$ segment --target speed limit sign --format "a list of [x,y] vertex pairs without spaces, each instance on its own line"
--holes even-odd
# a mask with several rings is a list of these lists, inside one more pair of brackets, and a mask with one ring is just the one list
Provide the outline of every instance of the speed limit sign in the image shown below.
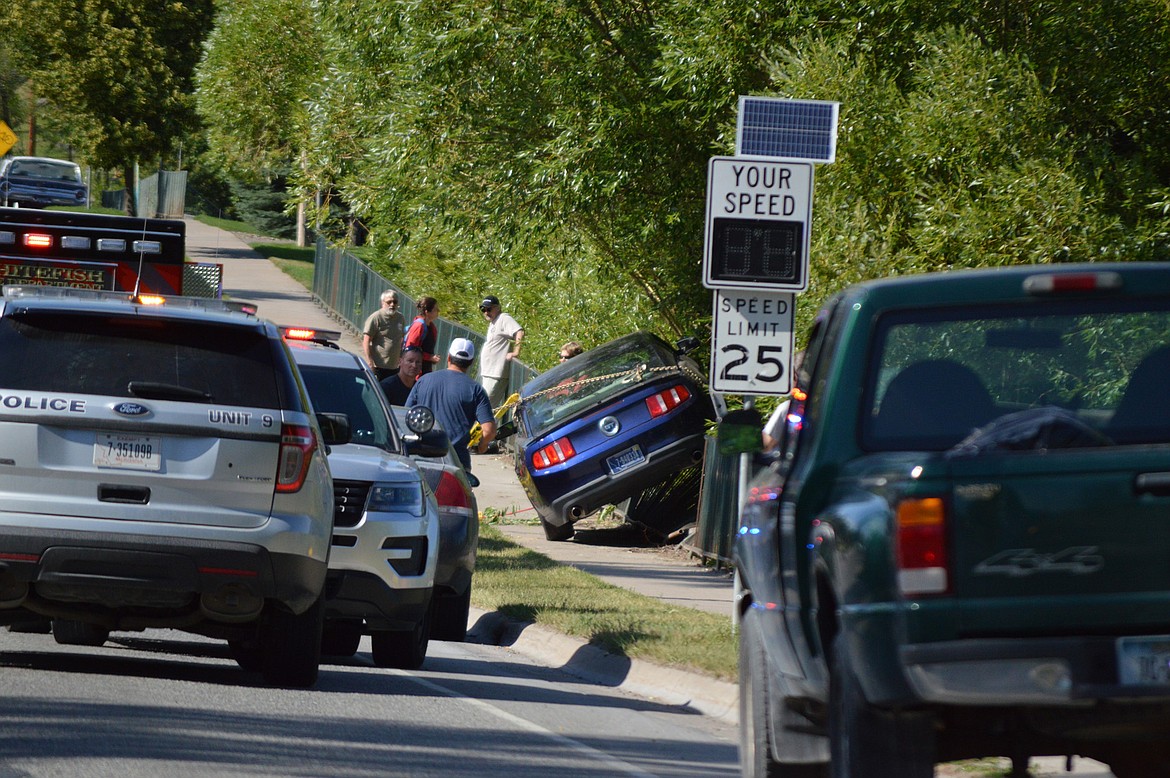
[[712,354],[709,382],[711,391],[728,394],[751,395],[785,395],[791,391],[791,366],[793,342],[794,293],[740,292],[729,290],[715,290],[714,298]]

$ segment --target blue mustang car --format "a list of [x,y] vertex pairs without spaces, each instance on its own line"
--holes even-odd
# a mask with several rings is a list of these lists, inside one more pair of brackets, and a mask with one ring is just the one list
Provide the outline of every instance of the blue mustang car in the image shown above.
[[573,523],[606,505],[619,503],[667,480],[672,475],[702,461],[706,422],[715,416],[698,364],[684,355],[698,344],[694,339],[685,339],[675,348],[651,333],[639,330],[571,358],[523,385],[514,418],[516,423],[515,465],[517,476],[537,512],[548,540],[567,540],[574,534]]

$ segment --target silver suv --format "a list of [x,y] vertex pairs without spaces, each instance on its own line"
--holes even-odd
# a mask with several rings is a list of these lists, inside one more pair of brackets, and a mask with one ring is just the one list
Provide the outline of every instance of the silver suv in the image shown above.
[[50,620],[58,643],[101,645],[113,630],[173,628],[228,640],[237,662],[279,685],[309,686],[316,682],[334,494],[320,425],[277,328],[221,301],[175,298],[154,306],[122,293],[46,287],[5,287],[0,300],[0,451],[0,623],[15,627]]
[[433,618],[433,595],[440,543],[439,505],[416,463],[404,454],[407,448],[390,416],[390,408],[375,376],[360,358],[335,346],[319,333],[295,330],[285,336],[316,410],[330,417],[343,414],[348,422],[350,442],[331,447],[328,457],[334,478],[335,504],[333,543],[329,564],[323,653],[336,656],[353,656],[364,633],[370,635],[373,660],[379,666],[413,669],[422,665],[428,648]]

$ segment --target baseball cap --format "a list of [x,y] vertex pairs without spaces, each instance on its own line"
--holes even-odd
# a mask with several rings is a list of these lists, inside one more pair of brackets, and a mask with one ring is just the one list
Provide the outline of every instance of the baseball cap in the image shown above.
[[489,295],[482,300],[480,304],[480,309],[482,310],[488,308],[492,306],[496,306],[500,304],[498,297],[493,295]]
[[475,357],[475,345],[471,340],[464,338],[455,338],[451,343],[449,348],[448,355],[452,358],[464,360],[473,360]]

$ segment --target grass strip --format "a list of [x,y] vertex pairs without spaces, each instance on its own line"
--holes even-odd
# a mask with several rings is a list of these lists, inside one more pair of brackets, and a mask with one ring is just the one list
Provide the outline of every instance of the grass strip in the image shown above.
[[500,612],[517,620],[533,622],[628,657],[699,672],[733,682],[737,676],[737,638],[727,617],[688,608],[673,606],[614,585],[508,540],[498,529],[481,523],[479,547],[472,598],[477,608]]

